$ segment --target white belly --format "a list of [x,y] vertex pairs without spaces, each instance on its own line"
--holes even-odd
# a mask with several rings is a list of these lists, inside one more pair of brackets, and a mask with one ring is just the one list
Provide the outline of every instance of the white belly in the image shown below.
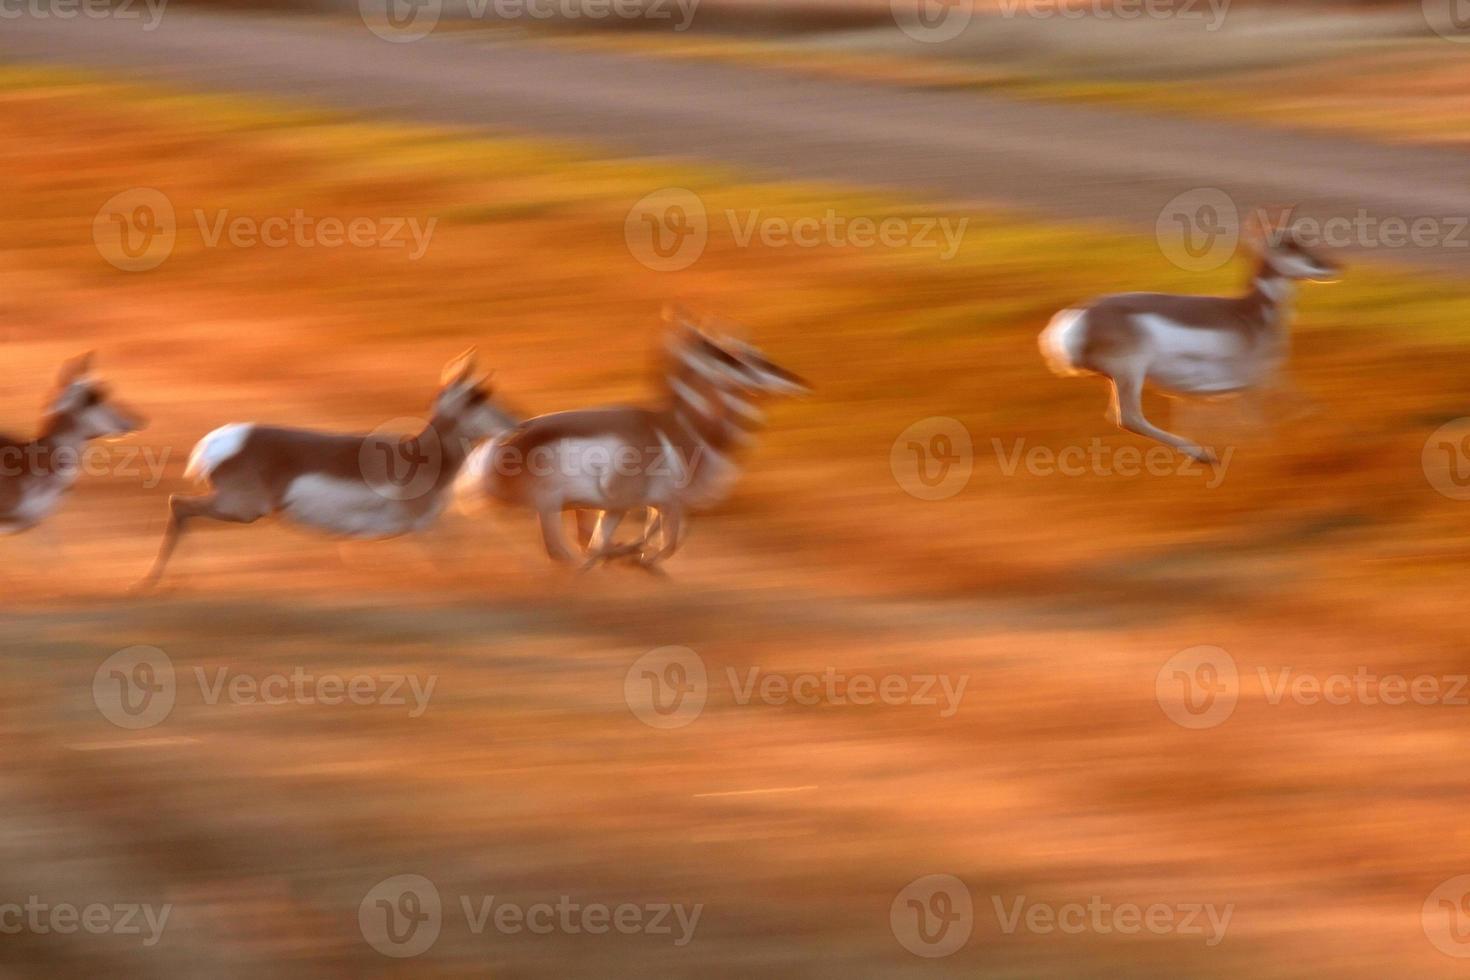
[[658,503],[666,497],[673,482],[674,468],[669,464],[659,446],[644,447],[631,445],[617,436],[605,436],[565,439],[530,452],[522,464],[535,486],[536,506],[551,508],[566,506],[616,508]]
[[[630,454],[629,448],[622,440],[609,436],[599,438],[567,439],[548,449],[555,449],[554,457],[549,457],[555,469],[553,482],[564,499],[569,502],[605,505],[609,503],[608,492],[621,473],[636,474],[641,467]],[[541,460],[530,460],[532,466],[540,466]]]
[[1148,337],[1151,355],[1147,370],[1148,379],[1159,387],[1186,394],[1206,394],[1236,391],[1256,384],[1274,364],[1273,359],[1254,349],[1248,339],[1233,331],[1187,327],[1163,317],[1142,315],[1133,319]]
[[425,529],[436,519],[443,506],[442,499],[404,501],[391,499],[377,492],[360,479],[341,480],[316,474],[297,477],[286,491],[282,511],[289,519],[299,524],[339,534],[361,538],[390,537]]

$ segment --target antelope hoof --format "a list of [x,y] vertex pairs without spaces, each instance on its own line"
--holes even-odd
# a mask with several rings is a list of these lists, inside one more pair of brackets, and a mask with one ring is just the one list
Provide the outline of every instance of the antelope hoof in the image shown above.
[[668,574],[663,568],[658,558],[645,557],[640,555],[633,560],[632,564],[637,568],[659,578],[667,578]]
[[162,578],[150,575],[130,585],[126,590],[126,594],[130,596],[144,596],[156,594]]
[[1195,446],[1184,450],[1185,454],[1199,462],[1208,465],[1216,465],[1218,461],[1217,457],[1211,452],[1201,447]]

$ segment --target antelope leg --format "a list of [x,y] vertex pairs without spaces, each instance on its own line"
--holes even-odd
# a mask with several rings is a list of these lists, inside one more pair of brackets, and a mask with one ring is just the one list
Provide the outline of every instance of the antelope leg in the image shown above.
[[549,556],[555,561],[562,563],[569,563],[575,558],[567,540],[562,512],[559,508],[542,510],[538,512],[544,545]]
[[575,511],[579,543],[584,551],[591,551],[591,543],[595,535],[601,512],[590,509],[580,508]]
[[587,559],[583,567],[584,572],[604,561],[617,556],[618,549],[613,546],[613,538],[620,523],[624,516],[624,512],[610,510],[601,512],[597,519],[593,533],[587,547]]
[[[661,533],[661,547],[651,554],[645,549],[639,563],[646,567],[655,566],[673,556],[682,542],[683,517],[681,508],[673,504],[659,509],[659,529]],[[646,537],[645,544],[652,544],[652,533]]]
[[157,556],[151,569],[135,588],[145,590],[155,587],[161,579],[189,521],[198,517],[205,517],[226,522],[246,524],[253,523],[265,514],[267,508],[231,505],[217,495],[194,497],[174,495],[169,498],[170,517]]
[[1119,374],[1112,378],[1114,404],[1117,410],[1119,426],[1123,429],[1170,446],[1184,454],[1204,463],[1215,463],[1214,455],[1192,441],[1159,428],[1148,421],[1143,413],[1141,401],[1143,385],[1142,377],[1129,374]]

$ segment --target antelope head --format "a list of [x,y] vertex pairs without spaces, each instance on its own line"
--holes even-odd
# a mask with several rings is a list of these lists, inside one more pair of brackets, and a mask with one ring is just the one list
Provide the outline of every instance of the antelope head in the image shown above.
[[446,364],[441,379],[441,387],[434,404],[434,418],[450,425],[458,435],[471,441],[482,441],[514,427],[518,421],[495,404],[489,373],[480,373],[477,363],[477,351],[471,348]]
[[129,434],[145,427],[146,421],[139,415],[113,399],[110,389],[92,375],[93,354],[89,352],[64,364],[58,376],[56,389],[48,408],[51,430],[61,428],[83,440],[102,439]]
[[1278,275],[1286,279],[1317,282],[1331,282],[1337,278],[1342,269],[1338,264],[1326,258],[1316,248],[1309,248],[1299,230],[1290,224],[1290,212],[1281,208],[1269,211],[1262,209],[1247,228],[1247,240],[1267,266]]
[[[721,380],[731,383],[749,393],[767,396],[798,396],[810,393],[810,385],[803,379],[775,363],[753,345],[732,335],[728,330],[715,330],[709,325],[698,322],[682,308],[672,307],[664,315],[673,328],[671,345],[676,347],[676,354],[682,352],[687,364],[692,356],[708,369],[700,373],[718,372]],[[701,364],[690,364],[698,370]]]

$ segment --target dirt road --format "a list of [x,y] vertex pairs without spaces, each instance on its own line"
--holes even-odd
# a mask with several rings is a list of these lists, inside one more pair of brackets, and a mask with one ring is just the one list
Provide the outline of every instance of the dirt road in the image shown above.
[[[494,32],[434,34],[413,43],[388,43],[355,22],[332,24],[168,11],[149,32],[145,14],[134,20],[65,20],[28,17],[5,22],[0,58],[119,68],[136,77],[254,92],[390,115],[587,140],[633,155],[685,156],[748,167],[772,175],[860,182],[938,199],[1013,206],[1053,216],[1121,221],[1134,228],[1152,229],[1166,203],[1193,188],[1220,187],[1244,208],[1262,202],[1299,203],[1302,216],[1354,218],[1362,208],[1372,220],[1470,215],[1463,153],[1428,148],[1396,147],[1219,122],[1156,117],[1091,107],[1013,101],[972,92],[913,91],[702,63],[684,63],[606,53],[573,52],[542,43],[497,39]],[[1392,248],[1389,258],[1458,274],[1466,267],[1467,235],[1446,234],[1438,246]]]
[[[646,370],[672,280],[630,254],[624,219],[650,168],[437,134],[64,81],[0,88],[7,196],[0,301],[9,383],[0,388],[2,428],[29,432],[58,362],[95,345],[103,377],[153,424],[99,456],[51,525],[5,541],[0,577],[0,731],[11,754],[0,787],[0,933],[15,921],[7,905],[170,909],[157,932],[24,931],[0,936],[0,971],[19,976],[793,978],[1463,976],[1456,885],[1469,870],[1464,572],[1470,541],[1457,468],[1426,466],[1454,442],[1430,433],[1465,414],[1464,290],[1368,273],[1304,293],[1292,377],[1320,407],[1303,419],[1241,424],[1223,413],[1158,419],[1237,454],[1217,483],[1199,467],[1141,471],[1143,442],[1104,423],[1102,386],[1050,378],[1036,353],[1035,330],[1063,303],[1137,274],[1153,253],[1133,238],[974,217],[971,246],[946,263],[914,251],[744,247],[718,233],[676,289],[754,329],[762,345],[818,386],[814,398],[776,405],[732,501],[699,519],[665,583],[620,568],[577,577],[549,567],[529,515],[450,516],[429,542],[342,543],[277,527],[199,529],[159,596],[126,595],[153,555],[191,445],[217,425],[246,419],[362,432],[425,411],[445,359],[479,342],[509,407],[526,413],[652,397]],[[60,60],[139,63],[151,77],[269,87],[293,97],[599,138],[652,153],[677,147],[833,176],[838,166],[922,190],[970,182],[1017,204],[1059,172],[1029,115],[1079,111],[964,101],[1000,137],[925,114],[911,95],[454,40],[395,47],[357,34],[172,17],[159,35],[125,42],[112,25],[0,24],[0,47]],[[115,269],[94,236],[99,203],[141,185],[166,191],[180,215],[442,218],[433,249],[237,246],[182,233],[169,260],[147,273]],[[697,932],[597,932],[558,918],[548,934],[486,918],[498,909],[699,907]],[[1068,164],[1098,176],[1057,188],[1100,215],[1172,190],[1163,160],[1134,175],[1104,154]],[[945,418],[962,422],[975,457],[963,489],[943,501],[919,494],[913,442]],[[706,677],[681,728],[660,725],[646,655],[686,647]],[[665,169],[721,207],[751,207],[754,190],[696,168]],[[1319,160],[1285,137],[1251,134],[1309,184]],[[430,923],[424,949],[382,943],[389,911]],[[770,190],[772,214],[806,215],[831,202],[787,186]],[[1441,160],[1433,153],[1357,148],[1368,159]],[[1394,189],[1388,173],[1365,167],[1336,177]],[[1223,173],[1225,160],[1183,143],[1175,151]],[[1190,724],[1191,663],[1207,717]],[[935,899],[956,893],[972,914],[957,920]],[[1101,148],[1109,115],[1081,112]],[[960,891],[929,891],[930,875],[954,876]]]

